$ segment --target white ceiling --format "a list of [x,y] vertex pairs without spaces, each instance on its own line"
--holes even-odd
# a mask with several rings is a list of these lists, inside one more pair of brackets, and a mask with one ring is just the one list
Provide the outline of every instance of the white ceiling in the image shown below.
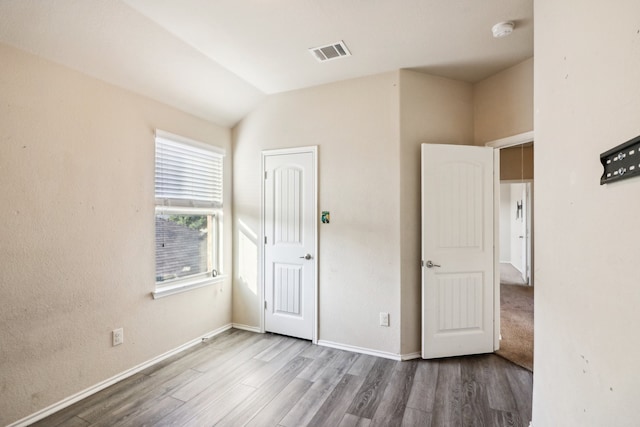
[[[232,126],[255,107],[265,95],[404,68],[470,82],[477,82],[533,55],[533,0],[0,0],[0,41],[33,53],[226,126]],[[345,41],[353,56],[320,64],[306,49],[340,41]],[[510,37],[493,39],[490,27],[503,20],[515,21],[516,29]]]

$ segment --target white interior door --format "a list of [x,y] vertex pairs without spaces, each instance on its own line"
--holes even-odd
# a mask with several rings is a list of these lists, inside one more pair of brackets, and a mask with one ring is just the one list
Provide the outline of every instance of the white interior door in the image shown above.
[[263,162],[265,175],[264,186],[264,295],[265,299],[264,320],[265,330],[290,336],[314,340],[316,295],[316,271],[317,267],[316,250],[316,154],[315,147],[303,149],[268,151],[263,154]]
[[525,204],[523,212],[524,212],[525,227],[524,242],[525,249],[524,266],[525,264],[524,273],[524,282],[530,285],[532,284],[531,272],[532,254],[532,235],[531,231],[532,225],[532,183],[526,183],[525,188]]
[[525,265],[526,249],[525,244],[526,224],[524,216],[525,208],[525,183],[509,183],[510,190],[511,206],[510,212],[511,242],[511,255],[510,260],[512,265],[520,272],[522,280],[524,280]]
[[527,225],[528,221],[527,214],[527,188],[528,184],[524,183],[522,185],[522,191],[521,198],[522,202],[521,213],[521,233],[519,236],[520,240],[521,252],[521,270],[523,282],[526,283],[528,282],[527,272],[528,252],[528,229]]
[[422,271],[423,323],[422,358],[433,358],[493,352],[497,328],[494,319],[499,289],[496,285],[494,269],[496,268],[494,245],[494,188],[499,188],[499,184],[494,176],[494,153],[492,148],[486,147],[422,144],[422,246],[423,266]]

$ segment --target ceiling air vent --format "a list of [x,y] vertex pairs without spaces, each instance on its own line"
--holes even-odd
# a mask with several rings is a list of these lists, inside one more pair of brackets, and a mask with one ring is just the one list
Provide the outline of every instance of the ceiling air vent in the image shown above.
[[319,47],[311,48],[309,50],[312,54],[319,62],[323,62],[348,56],[351,56],[351,54],[346,46],[343,41],[340,41],[332,44]]

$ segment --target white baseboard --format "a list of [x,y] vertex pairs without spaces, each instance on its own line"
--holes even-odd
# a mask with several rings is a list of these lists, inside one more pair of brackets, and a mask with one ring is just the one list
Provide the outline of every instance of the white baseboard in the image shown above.
[[317,345],[322,346],[369,355],[399,361],[409,360],[421,357],[421,353],[413,353],[404,355],[376,350],[354,346],[323,340],[318,340]]
[[262,332],[259,327],[245,325],[243,324],[233,323],[232,326],[234,328],[256,333],[262,333]]
[[[397,354],[364,348],[322,340],[318,340],[316,344],[322,346],[348,351],[380,357],[393,360],[404,361],[422,358],[421,352],[416,352],[405,354]],[[262,333],[259,327],[245,325],[241,324],[233,323],[232,326],[234,328],[256,333]]]
[[232,324],[228,324],[215,330],[205,334],[182,345],[116,375],[75,394],[64,399],[37,412],[8,425],[7,427],[21,427],[28,426],[85,398],[90,396],[145,369],[159,362],[200,343],[221,333],[232,328]]

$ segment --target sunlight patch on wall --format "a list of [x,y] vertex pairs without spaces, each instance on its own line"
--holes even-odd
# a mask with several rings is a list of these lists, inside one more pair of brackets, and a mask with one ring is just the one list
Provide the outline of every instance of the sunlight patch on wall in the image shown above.
[[257,239],[257,234],[250,229],[243,221],[239,220],[238,245],[238,255],[239,277],[243,284],[255,295],[257,295],[257,266],[258,262]]

